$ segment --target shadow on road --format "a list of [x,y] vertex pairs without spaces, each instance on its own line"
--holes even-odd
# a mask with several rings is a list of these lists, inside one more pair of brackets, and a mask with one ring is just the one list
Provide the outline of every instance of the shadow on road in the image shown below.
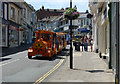
[[14,54],[20,52],[27,50],[29,50],[27,49],[33,45],[33,43],[30,44],[23,44],[19,46],[15,47],[6,48],[2,48],[2,57],[4,57],[8,55]]
[[66,52],[69,50],[63,50],[62,52],[58,53],[58,55],[51,58],[45,57],[33,57],[32,60],[46,60],[53,61],[57,59],[64,59],[63,56],[69,56],[69,52]]
[[112,73],[112,71],[103,70],[97,69],[94,70],[93,68],[93,70],[81,69],[74,68],[73,70],[78,70],[85,71],[91,73],[98,73],[102,72],[107,73]]
[[12,59],[10,58],[2,58],[1,57],[0,62]]

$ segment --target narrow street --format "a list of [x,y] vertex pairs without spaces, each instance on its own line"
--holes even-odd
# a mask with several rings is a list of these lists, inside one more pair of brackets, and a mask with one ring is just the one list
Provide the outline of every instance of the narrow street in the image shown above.
[[53,0],[17,0],[19,1],[13,0],[0,0],[0,83],[5,84],[21,84],[25,83],[25,84],[58,83],[72,83],[70,84],[79,83],[86,83],[90,84],[95,83],[102,84],[120,84],[120,0],[105,0],[101,1],[97,0],[57,0],[59,1]]
[[58,64],[61,59],[62,59],[63,55],[67,55],[67,52],[66,51],[62,51],[62,53],[60,54],[52,60],[47,59],[49,58],[33,57],[32,59],[28,59],[27,54],[28,51],[27,50],[25,51],[14,54],[9,55],[4,57],[2,57],[2,61],[3,60],[0,66],[2,66],[2,82],[34,82],[44,75],[45,74],[56,65]]

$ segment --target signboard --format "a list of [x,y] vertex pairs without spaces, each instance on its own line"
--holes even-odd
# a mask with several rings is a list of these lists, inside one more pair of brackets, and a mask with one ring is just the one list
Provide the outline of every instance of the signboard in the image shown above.
[[78,31],[87,31],[89,29],[85,28],[79,28]]
[[91,31],[87,28],[79,28],[78,31],[82,33],[89,32]]
[[64,27],[64,32],[65,30],[69,30],[69,29],[68,25],[67,27]]

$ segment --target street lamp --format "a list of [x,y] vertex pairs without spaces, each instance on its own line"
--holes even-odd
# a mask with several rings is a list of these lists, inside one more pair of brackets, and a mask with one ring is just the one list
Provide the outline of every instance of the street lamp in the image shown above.
[[[70,69],[73,69],[73,54],[72,41],[72,19],[70,19],[70,27],[69,25],[70,32]],[[72,8],[72,0],[70,0],[70,8]]]

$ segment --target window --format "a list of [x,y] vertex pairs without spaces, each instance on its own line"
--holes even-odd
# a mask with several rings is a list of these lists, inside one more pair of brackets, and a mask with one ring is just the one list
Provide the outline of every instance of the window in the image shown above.
[[26,18],[26,8],[23,8],[23,17]]
[[12,6],[11,8],[11,12],[10,10],[11,18],[14,19],[15,17],[15,10]]
[[66,24],[68,24],[68,20],[66,20]]
[[83,20],[81,20],[81,27],[83,27]]
[[3,4],[2,2],[1,9],[1,17],[3,17]]
[[84,26],[85,24],[85,18],[84,20]]
[[19,9],[18,11],[18,18],[17,16],[18,21],[17,19],[18,23],[19,23],[20,18],[19,20]]
[[51,41],[51,34],[42,33],[41,36],[42,39],[43,37],[43,41]]
[[39,38],[40,34],[38,32],[37,37],[37,41]]
[[27,11],[27,17],[29,20],[30,13],[29,15],[29,11]]
[[87,25],[89,25],[89,22],[87,18]]

